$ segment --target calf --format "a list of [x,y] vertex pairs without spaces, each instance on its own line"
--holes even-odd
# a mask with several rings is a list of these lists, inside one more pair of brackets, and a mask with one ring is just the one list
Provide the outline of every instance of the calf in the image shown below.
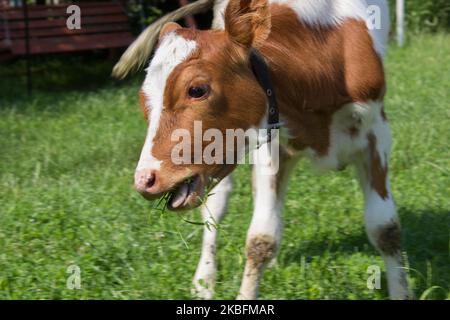
[[[232,0],[217,1],[214,25],[217,29],[204,31],[185,29],[174,23],[168,23],[161,30],[157,48],[140,93],[142,110],[149,123],[147,136],[135,174],[136,189],[150,201],[170,192],[168,208],[172,210],[190,209],[202,205],[206,190],[215,187],[202,208],[203,219],[220,222],[225,214],[232,185],[230,174],[237,165],[223,162],[207,163],[195,161],[180,164],[173,161],[173,152],[178,142],[173,140],[173,131],[180,129],[194,134],[196,121],[201,121],[202,132],[212,129],[224,134],[230,129],[266,128],[272,111],[268,111],[268,104],[279,110],[282,127],[277,139],[260,144],[253,152],[254,157],[265,161],[255,161],[253,179],[254,211],[246,242],[246,265],[238,298],[253,299],[257,297],[258,287],[264,268],[277,254],[282,234],[281,214],[288,178],[299,158],[306,157],[322,169],[340,170],[350,163],[356,167],[365,201],[365,224],[369,239],[385,260],[390,297],[394,299],[407,299],[409,295],[401,254],[400,226],[390,186],[388,170],[391,136],[383,102],[386,90],[383,62],[384,49],[387,43],[387,3],[382,0],[368,1],[378,6],[383,15],[381,28],[372,30],[367,23],[367,2],[355,0]],[[200,297],[212,298],[216,272],[215,258],[217,230],[205,227],[201,258],[194,279],[195,290]],[[272,82],[263,84],[250,59],[263,56]],[[278,171],[265,170],[275,157],[279,158]],[[231,151],[225,147],[218,153],[224,157]],[[277,96],[275,106],[273,99],[275,91]]]

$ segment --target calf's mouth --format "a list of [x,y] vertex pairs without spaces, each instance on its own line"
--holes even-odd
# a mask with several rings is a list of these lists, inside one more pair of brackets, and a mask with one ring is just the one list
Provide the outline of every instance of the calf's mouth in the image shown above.
[[172,211],[177,211],[191,209],[197,207],[202,203],[205,196],[208,179],[203,175],[197,174],[184,180],[179,184],[175,188],[171,193],[167,204],[167,208]]

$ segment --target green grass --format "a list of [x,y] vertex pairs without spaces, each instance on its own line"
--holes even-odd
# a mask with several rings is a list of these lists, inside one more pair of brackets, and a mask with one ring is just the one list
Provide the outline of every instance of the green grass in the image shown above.
[[[145,127],[137,103],[138,78],[123,84],[111,83],[106,76],[95,77],[95,70],[109,68],[108,63],[77,61],[71,58],[65,62],[39,64],[34,68],[36,89],[31,100],[24,97],[23,78],[14,76],[22,70],[21,64],[0,68],[0,111],[0,299],[191,299],[190,285],[199,257],[202,228],[184,221],[176,214],[168,212],[162,215],[151,211],[151,204],[142,199],[132,188],[133,173],[145,135]],[[392,47],[387,62],[389,92],[386,105],[395,141],[391,166],[392,184],[403,225],[403,237],[409,263],[409,276],[417,297],[432,299],[450,299],[450,238],[450,153],[450,35],[418,36],[404,49]],[[362,197],[351,170],[317,176],[305,161],[295,171],[286,201],[284,238],[277,264],[265,272],[260,297],[266,299],[387,299],[386,285],[383,272],[382,290],[371,291],[366,288],[367,268],[371,265],[382,265],[382,260],[367,241],[362,222]],[[244,241],[252,210],[249,167],[245,166],[235,172],[235,186],[228,215],[220,226],[218,260],[219,268],[216,298],[233,299],[237,294],[244,266]],[[73,263],[81,268],[82,287],[79,291],[66,289],[67,269]],[[198,222],[199,215],[197,210],[184,218]]]

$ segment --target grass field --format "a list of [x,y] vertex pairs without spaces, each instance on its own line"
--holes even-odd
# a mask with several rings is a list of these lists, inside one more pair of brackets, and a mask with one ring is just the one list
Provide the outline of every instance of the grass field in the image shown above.
[[[0,299],[191,299],[190,284],[199,258],[202,227],[184,222],[177,214],[151,212],[151,206],[132,189],[132,178],[145,134],[145,125],[137,104],[138,78],[121,84],[108,82],[107,74],[100,76],[91,70],[108,70],[108,63],[67,60],[48,63],[34,67],[35,92],[31,100],[24,97],[23,79],[15,76],[23,70],[21,64],[0,67]],[[392,47],[387,60],[389,91],[386,105],[395,141],[391,166],[392,184],[403,226],[403,237],[409,265],[408,273],[417,297],[427,299],[450,299],[450,153],[450,35],[441,35],[415,37],[405,49]],[[382,290],[369,291],[366,286],[368,265],[382,265],[382,260],[367,241],[362,222],[362,196],[351,170],[317,176],[305,161],[295,171],[286,201],[284,238],[277,264],[265,272],[260,297],[264,299],[387,299],[383,272]],[[218,261],[219,268],[216,299],[233,299],[237,294],[243,270],[245,233],[250,221],[252,208],[249,167],[244,165],[235,172],[235,187],[228,215],[220,226]],[[73,263],[81,268],[81,290],[71,290],[66,287],[67,269]],[[200,220],[196,211],[186,216],[191,220]]]

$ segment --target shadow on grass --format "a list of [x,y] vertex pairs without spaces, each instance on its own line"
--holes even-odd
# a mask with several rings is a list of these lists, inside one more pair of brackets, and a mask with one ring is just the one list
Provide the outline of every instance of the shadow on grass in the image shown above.
[[[411,277],[415,278],[416,294],[419,298],[422,292],[433,286],[439,286],[444,289],[429,296],[429,298],[443,299],[447,297],[450,286],[450,210],[427,210],[423,209],[417,210],[409,208],[398,208],[402,224],[402,232],[403,248],[407,253]],[[300,263],[301,257],[321,256],[324,252],[333,253],[352,253],[356,251],[378,256],[377,251],[370,245],[363,227],[360,232],[352,234],[331,243],[325,239],[315,239],[311,241],[302,242],[296,247],[288,248],[280,262],[284,265]]]

